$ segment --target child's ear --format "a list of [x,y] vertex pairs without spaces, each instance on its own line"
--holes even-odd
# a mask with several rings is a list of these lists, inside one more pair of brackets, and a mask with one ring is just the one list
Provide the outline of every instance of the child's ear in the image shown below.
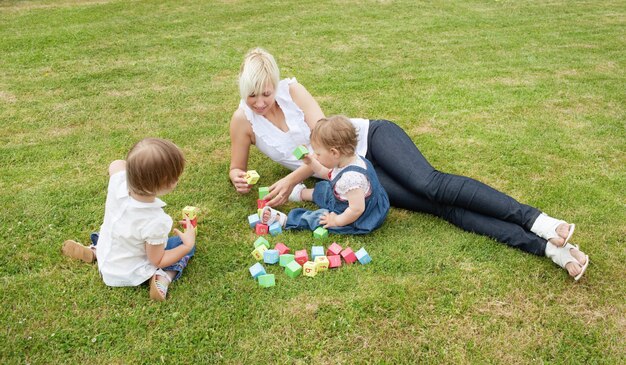
[[339,153],[338,149],[333,147],[334,148],[330,148],[329,151],[333,157],[337,157],[336,158],[340,156],[340,151]]

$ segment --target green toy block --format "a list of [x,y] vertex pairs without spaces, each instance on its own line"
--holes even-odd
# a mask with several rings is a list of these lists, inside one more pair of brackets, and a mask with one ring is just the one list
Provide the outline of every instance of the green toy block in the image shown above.
[[261,236],[259,237],[258,237],[254,243],[254,247],[256,248],[260,246],[260,245],[264,245],[268,250],[270,247],[268,240]]
[[289,277],[294,278],[298,277],[302,272],[302,267],[295,260],[290,262],[289,262],[285,268],[285,272]]
[[291,262],[295,259],[293,254],[283,254],[279,256],[279,263],[281,267],[285,267]]
[[259,199],[264,199],[265,196],[269,194],[269,187],[259,187],[259,191],[258,189],[259,195]]
[[270,287],[275,286],[275,275],[273,274],[264,274],[266,275],[262,275],[258,276],[258,280],[259,286],[267,288]]
[[302,159],[305,155],[309,153],[308,149],[304,146],[299,146],[293,151],[293,155],[299,160]]
[[328,230],[320,226],[315,229],[313,233],[314,234],[314,238],[321,239],[328,237]]

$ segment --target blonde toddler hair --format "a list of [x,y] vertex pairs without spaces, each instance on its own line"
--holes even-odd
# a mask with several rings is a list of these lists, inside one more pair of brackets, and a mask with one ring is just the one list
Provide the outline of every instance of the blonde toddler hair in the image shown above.
[[311,141],[322,146],[327,149],[336,148],[342,156],[351,156],[355,154],[358,140],[356,131],[350,120],[347,117],[340,115],[321,118],[316,124],[311,133]]
[[126,159],[127,183],[130,192],[142,196],[154,196],[161,190],[166,188],[177,182],[184,169],[185,161],[183,153],[175,144],[167,140],[156,138],[146,138],[136,143],[129,152]]

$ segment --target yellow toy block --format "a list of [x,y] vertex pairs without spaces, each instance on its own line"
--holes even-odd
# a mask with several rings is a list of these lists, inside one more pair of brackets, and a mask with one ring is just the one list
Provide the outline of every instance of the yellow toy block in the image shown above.
[[314,263],[315,263],[317,272],[320,272],[327,271],[329,267],[329,261],[327,257],[325,256],[319,256],[315,258]]
[[303,274],[304,276],[313,277],[317,274],[317,268],[315,263],[310,261],[307,261],[303,266]]
[[260,175],[255,171],[257,170],[248,170],[245,175],[244,177],[247,183],[251,185],[253,185],[257,183],[260,177]]
[[252,251],[251,255],[258,261],[259,261],[263,260],[264,252],[269,249],[265,246],[266,245],[261,244]]
[[[197,230],[197,224],[198,216],[200,213],[200,209],[196,207],[192,206],[186,206],[182,211],[182,217],[183,221],[187,219],[188,217],[191,222],[191,225]],[[184,225],[186,230],[189,227],[186,227],[183,223],[183,227]]]

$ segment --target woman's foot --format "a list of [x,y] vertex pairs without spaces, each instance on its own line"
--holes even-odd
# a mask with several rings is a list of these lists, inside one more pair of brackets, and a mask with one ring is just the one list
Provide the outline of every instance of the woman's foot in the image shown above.
[[535,222],[531,228],[531,232],[545,239],[557,247],[562,247],[566,245],[573,234],[575,229],[575,225],[547,216],[544,212],[537,217]]
[[94,250],[75,241],[71,240],[66,240],[62,246],[62,253],[66,256],[77,259],[81,260],[87,263],[93,263],[96,259]]
[[567,270],[569,275],[577,281],[582,277],[588,266],[589,262],[589,257],[581,251],[579,250],[577,246],[568,243],[563,247],[558,247],[549,242],[546,245],[545,253],[547,257],[551,258],[554,263]]
[[270,225],[277,222],[283,227],[285,227],[287,216],[283,213],[268,206],[262,208],[260,220],[262,224]]
[[170,277],[164,272],[162,270],[158,270],[153,276],[150,281],[150,299],[157,301],[165,301],[169,285],[171,281]]

